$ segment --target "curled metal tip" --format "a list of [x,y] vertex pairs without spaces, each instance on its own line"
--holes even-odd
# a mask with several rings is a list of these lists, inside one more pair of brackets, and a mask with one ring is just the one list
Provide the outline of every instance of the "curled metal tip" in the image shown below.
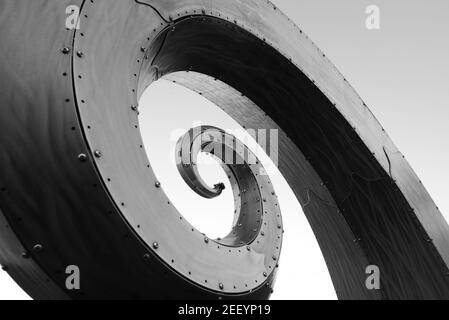
[[214,185],[214,189],[217,190],[218,195],[219,194],[223,193],[221,192],[226,189],[225,184],[223,183],[219,183]]

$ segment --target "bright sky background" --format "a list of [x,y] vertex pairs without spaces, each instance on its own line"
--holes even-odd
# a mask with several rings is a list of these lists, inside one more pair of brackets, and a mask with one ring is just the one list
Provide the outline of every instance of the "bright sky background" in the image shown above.
[[[345,76],[370,107],[417,173],[448,220],[449,214],[449,200],[447,194],[449,187],[449,151],[447,147],[449,138],[449,41],[449,21],[447,17],[449,2],[445,0],[414,1],[398,0],[378,0],[374,1],[356,0],[272,0],[275,4],[303,29],[308,36],[317,44]],[[220,110],[198,95],[176,85],[160,80],[151,86],[141,101],[141,125],[146,147],[153,167],[174,205],[197,227],[213,237],[224,236],[231,227],[233,215],[233,200],[229,188],[217,199],[209,200],[202,199],[190,190],[179,175],[172,160],[174,144],[183,131],[199,124],[215,125],[224,129],[235,129],[239,126]],[[298,203],[281,176],[275,174],[272,178],[279,197],[286,230],[279,274],[273,299],[336,299],[335,294],[322,257],[314,237]],[[4,273],[0,273],[0,299],[28,299],[27,295]],[[381,30],[368,31],[365,26],[366,7],[373,4],[380,7]],[[211,183],[226,182],[225,176],[216,163],[200,168],[205,180]]]

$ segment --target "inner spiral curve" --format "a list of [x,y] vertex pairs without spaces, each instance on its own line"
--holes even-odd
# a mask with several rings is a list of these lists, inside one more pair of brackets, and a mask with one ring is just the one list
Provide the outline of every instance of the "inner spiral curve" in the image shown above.
[[176,148],[176,161],[178,170],[185,181],[193,191],[205,198],[211,199],[219,196],[224,189],[224,184],[220,182],[211,187],[202,179],[199,173],[197,160],[199,153],[208,153],[217,159],[226,173],[232,187],[235,203],[234,220],[232,230],[225,238],[215,240],[221,244],[234,247],[251,244],[260,232],[263,221],[263,214],[269,205],[277,202],[277,197],[273,191],[268,198],[263,198],[261,191],[264,187],[268,189],[271,182],[269,177],[265,175],[265,170],[256,156],[252,151],[233,135],[227,133],[223,130],[212,126],[199,126],[191,129],[179,139]]

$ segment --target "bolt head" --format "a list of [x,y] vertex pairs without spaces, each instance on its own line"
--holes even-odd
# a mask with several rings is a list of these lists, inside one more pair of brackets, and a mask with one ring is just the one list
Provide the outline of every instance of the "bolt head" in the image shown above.
[[79,161],[84,162],[86,162],[88,158],[87,155],[82,153],[83,154],[79,154],[78,157]]
[[39,252],[43,251],[43,246],[40,244],[36,244],[33,248],[33,249],[35,252]]

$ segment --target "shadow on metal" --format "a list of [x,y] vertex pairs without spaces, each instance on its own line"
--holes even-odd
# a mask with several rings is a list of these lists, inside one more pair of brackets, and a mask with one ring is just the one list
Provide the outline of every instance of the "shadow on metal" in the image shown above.
[[[298,27],[269,2],[256,0],[147,0],[143,1],[123,0],[5,0],[0,3],[0,180],[0,262],[17,283],[36,299],[268,299],[272,291],[281,252],[282,228],[279,206],[268,177],[256,177],[248,167],[233,176],[240,189],[264,185],[246,196],[240,212],[250,216],[235,224],[247,231],[223,241],[211,240],[197,230],[174,208],[154,174],[144,149],[138,126],[138,104],[140,96],[151,83],[163,77],[200,93],[220,107],[246,128],[279,130],[279,168],[300,201],[320,245],[339,298],[344,299],[449,299],[449,228],[420,181],[366,106],[344,78]],[[381,290],[371,291],[365,287],[365,268],[374,264],[381,269]],[[66,7],[73,3],[81,7],[80,30],[66,30]],[[81,290],[67,290],[65,268],[70,265],[79,266],[81,273]]]

